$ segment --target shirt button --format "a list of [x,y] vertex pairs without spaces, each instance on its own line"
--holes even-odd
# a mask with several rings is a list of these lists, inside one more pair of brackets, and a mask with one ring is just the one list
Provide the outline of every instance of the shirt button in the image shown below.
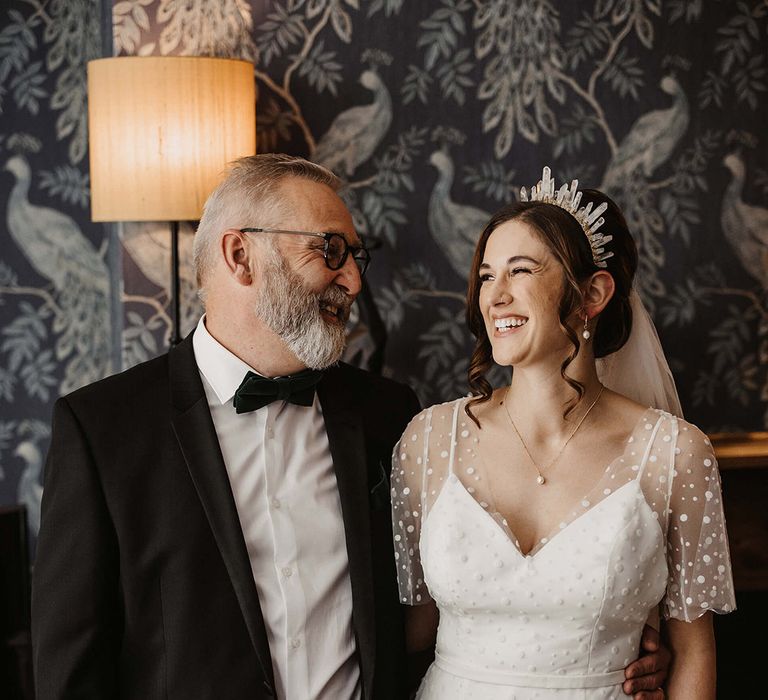
[[271,439],[274,437],[274,432],[272,428],[270,427],[269,426],[266,430],[267,437]]
[[291,577],[293,573],[293,571],[291,567],[283,567],[282,571],[283,575],[287,578]]
[[281,507],[281,503],[279,499],[273,497],[271,500],[271,505],[274,509],[278,509]]
[[298,649],[301,645],[301,640],[297,638],[293,638],[290,643],[292,648],[294,649]]

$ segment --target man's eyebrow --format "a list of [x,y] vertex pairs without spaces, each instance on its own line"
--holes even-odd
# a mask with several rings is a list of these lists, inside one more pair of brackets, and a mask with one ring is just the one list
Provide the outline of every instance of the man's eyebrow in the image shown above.
[[351,241],[348,237],[348,232],[337,230],[328,229],[325,233],[330,233],[334,234],[339,235],[347,241],[347,244],[351,246],[356,247],[365,246],[360,236],[355,233],[351,235]]
[[[506,262],[507,265],[511,265],[515,264],[519,262],[526,261],[538,265],[541,263],[537,260],[525,255],[517,255],[509,258]],[[484,262],[479,265],[480,269],[486,269],[491,267],[490,264]]]

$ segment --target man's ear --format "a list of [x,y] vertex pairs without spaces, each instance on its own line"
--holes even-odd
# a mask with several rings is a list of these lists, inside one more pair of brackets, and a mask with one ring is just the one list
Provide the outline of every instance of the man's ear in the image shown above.
[[246,287],[253,283],[253,247],[245,234],[235,229],[228,229],[222,235],[220,242],[220,251],[225,265],[233,279],[238,283]]
[[584,306],[589,319],[593,318],[602,312],[613,296],[615,291],[615,282],[611,274],[606,271],[602,270],[594,273],[588,282],[584,294]]

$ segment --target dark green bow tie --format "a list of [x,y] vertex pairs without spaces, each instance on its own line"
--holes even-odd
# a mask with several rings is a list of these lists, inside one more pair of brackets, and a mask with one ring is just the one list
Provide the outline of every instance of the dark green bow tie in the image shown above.
[[315,386],[323,376],[323,371],[307,369],[296,374],[284,377],[270,378],[261,376],[249,371],[235,393],[234,400],[234,406],[238,414],[257,410],[276,400],[283,400],[300,406],[311,406],[314,399]]

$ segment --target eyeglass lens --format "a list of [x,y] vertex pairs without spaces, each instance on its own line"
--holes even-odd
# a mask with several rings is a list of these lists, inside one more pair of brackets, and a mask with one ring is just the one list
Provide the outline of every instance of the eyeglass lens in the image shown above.
[[[350,248],[344,238],[337,234],[330,234],[327,239],[326,254],[326,259],[331,269],[339,269],[346,260],[347,255]],[[362,274],[365,270],[369,261],[369,255],[367,250],[363,249],[352,249],[355,261]]]

